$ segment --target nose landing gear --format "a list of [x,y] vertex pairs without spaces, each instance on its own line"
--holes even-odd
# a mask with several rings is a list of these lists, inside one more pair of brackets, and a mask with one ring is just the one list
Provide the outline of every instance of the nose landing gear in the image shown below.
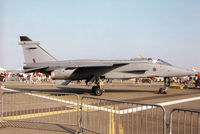
[[158,92],[160,94],[167,94],[167,91],[170,86],[170,78],[168,77],[164,77],[164,88],[160,88]]

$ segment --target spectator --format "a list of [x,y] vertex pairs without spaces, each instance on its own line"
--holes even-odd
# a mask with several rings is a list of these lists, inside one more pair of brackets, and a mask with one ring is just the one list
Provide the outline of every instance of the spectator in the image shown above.
[[2,72],[0,75],[0,87],[2,88],[4,86],[4,82],[3,84],[4,80],[4,74]]

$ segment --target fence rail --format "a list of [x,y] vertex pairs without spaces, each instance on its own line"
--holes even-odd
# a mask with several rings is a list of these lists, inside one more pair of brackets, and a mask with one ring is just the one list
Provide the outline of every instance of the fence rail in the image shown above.
[[191,109],[179,108],[174,108],[170,113],[170,134],[174,133],[177,134],[200,134],[200,110]]
[[80,119],[79,96],[75,94],[66,93],[54,92],[5,92],[2,94],[1,105],[1,121],[4,126],[9,127],[15,126],[20,127],[24,127],[24,123],[39,123],[58,124],[68,126],[73,126],[77,129],[79,129],[80,125],[79,120]]
[[82,130],[87,131],[94,132],[92,133],[113,134],[142,134],[140,133],[149,134],[161,134],[161,133],[165,134],[166,130],[166,114],[165,110],[162,106],[158,105],[140,103],[136,103],[124,101],[119,101],[106,99],[102,99],[93,97],[82,97],[81,104],[82,109],[81,112],[81,126]]

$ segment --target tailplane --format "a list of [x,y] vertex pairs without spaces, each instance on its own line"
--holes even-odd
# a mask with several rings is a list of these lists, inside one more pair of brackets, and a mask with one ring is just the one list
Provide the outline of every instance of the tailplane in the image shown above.
[[24,54],[25,62],[26,64],[31,63],[36,63],[47,62],[56,61],[56,58],[55,58],[46,51],[41,47],[39,46],[40,42],[36,42],[32,41],[29,37],[25,36],[20,36],[20,40],[19,45],[22,45],[23,50]]

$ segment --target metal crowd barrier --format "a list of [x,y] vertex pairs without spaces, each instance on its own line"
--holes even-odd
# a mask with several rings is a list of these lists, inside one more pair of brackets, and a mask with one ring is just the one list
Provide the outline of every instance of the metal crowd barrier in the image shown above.
[[166,132],[166,114],[165,110],[162,106],[158,105],[139,103],[120,101],[90,97],[82,97],[81,112],[81,130],[79,131],[92,133],[111,134],[165,134]]
[[[1,104],[0,111],[1,115],[0,122],[1,127],[16,127],[31,128],[38,129],[38,127],[42,127],[44,129],[49,130],[50,128],[42,124],[55,124],[63,129],[68,130],[72,132],[83,133],[117,134],[166,134],[166,111],[162,106],[158,105],[114,100],[97,98],[95,97],[82,97],[80,105],[79,96],[75,94],[55,92],[3,92],[1,98]],[[174,108],[170,113],[170,127],[169,134],[200,134],[200,110],[195,110],[179,108]],[[34,125],[30,123],[35,123]]]
[[[1,124],[5,127],[31,127],[31,125],[27,125],[27,123],[44,124],[53,124],[62,125],[62,127],[65,127],[70,129],[74,129],[78,130],[80,126],[80,111],[79,96],[75,94],[66,93],[50,92],[5,92],[2,94],[1,103]],[[34,127],[33,124],[32,127]]]
[[200,110],[196,110],[180,108],[174,108],[170,113],[170,134],[200,134]]

